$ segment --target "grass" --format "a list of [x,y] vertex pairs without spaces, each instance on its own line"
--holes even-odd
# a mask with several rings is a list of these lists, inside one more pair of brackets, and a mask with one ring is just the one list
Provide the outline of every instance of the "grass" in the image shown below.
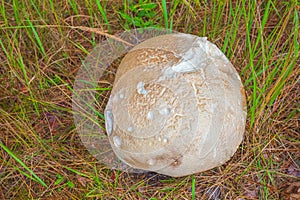
[[[98,1],[88,0],[48,1],[44,0],[38,1],[26,0],[21,2],[13,0],[0,2],[0,143],[0,199],[108,199],[207,199],[211,197],[223,199],[298,199],[296,192],[299,181],[300,148],[299,133],[300,106],[299,15],[300,6],[297,0],[233,1],[229,0],[197,1],[186,0],[158,1],[143,0],[133,1]],[[247,96],[248,116],[244,140],[233,158],[224,165],[202,173],[180,178],[173,178],[152,173],[139,175],[129,174],[109,169],[91,156],[81,142],[74,127],[71,100],[76,73],[87,54],[100,42],[127,28],[150,27],[166,27],[173,30],[207,37],[219,47],[231,61],[241,76]],[[99,106],[106,102],[112,82],[96,87],[100,99]]]
[[4,145],[1,143],[0,142],[0,147],[4,150],[14,159],[23,167],[32,175],[30,175],[20,169],[16,167],[15,167],[20,173],[33,180],[36,181],[45,187],[47,187],[47,186],[44,181],[43,181],[29,168],[9,149]]
[[166,0],[162,0],[162,4],[163,14],[165,24],[164,28],[172,30],[173,29],[170,29],[168,22],[168,14]]

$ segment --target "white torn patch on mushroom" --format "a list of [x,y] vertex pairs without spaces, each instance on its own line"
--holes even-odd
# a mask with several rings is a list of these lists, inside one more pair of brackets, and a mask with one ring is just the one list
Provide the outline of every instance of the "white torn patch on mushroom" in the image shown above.
[[134,131],[134,127],[131,126],[127,128],[128,133],[129,132],[133,132]]
[[152,166],[153,165],[155,164],[155,160],[153,159],[149,159],[148,162],[148,164]]
[[120,100],[121,99],[124,99],[125,97],[125,92],[123,90],[119,95]]
[[166,116],[170,114],[172,110],[172,106],[171,105],[167,105],[165,106],[161,106],[158,111],[161,115]]
[[169,78],[171,78],[175,76],[176,75],[176,71],[173,70],[173,67],[169,67],[165,68],[165,69],[163,73],[164,77]]
[[213,158],[216,158],[217,153],[216,146],[213,150]]
[[238,73],[235,73],[236,78],[240,81],[241,81],[241,79]]
[[195,40],[192,47],[182,55],[182,59],[181,62],[171,67],[174,72],[180,73],[184,73],[193,72],[197,71],[206,66],[208,61],[207,54],[208,42],[206,38],[200,38]]
[[241,101],[239,99],[237,103],[239,107],[240,105],[241,107]]
[[106,110],[105,115],[104,113],[105,117],[105,126],[107,134],[109,137],[112,133],[113,129],[113,115],[111,110]]
[[169,114],[170,112],[169,108],[163,108],[159,110],[159,112],[160,114],[165,116]]
[[149,111],[147,114],[147,119],[149,120],[153,120],[154,118],[154,112],[153,111]]
[[168,132],[165,136],[166,140],[167,139],[171,138],[172,134],[172,132]]
[[146,83],[140,82],[137,84],[137,92],[140,94],[147,95],[148,93],[148,91],[144,88],[145,84]]
[[179,73],[186,73],[193,72],[201,70],[206,66],[207,66],[210,61],[210,58],[209,60],[206,52],[209,47],[209,42],[208,42],[206,37],[201,37],[203,38],[197,38],[194,42],[192,47],[182,55],[183,54],[175,54],[176,57],[181,58],[180,62],[174,65],[169,67],[165,67],[162,73],[164,75],[160,77],[158,81],[163,81],[170,78],[174,78]]
[[120,147],[122,143],[121,139],[119,138],[121,137],[115,136],[113,137],[113,141],[115,145],[115,146]]
[[163,75],[159,77],[158,82],[159,82],[169,79],[176,77],[176,76],[178,73],[172,69],[173,65],[171,66],[166,66],[162,69],[161,74]]

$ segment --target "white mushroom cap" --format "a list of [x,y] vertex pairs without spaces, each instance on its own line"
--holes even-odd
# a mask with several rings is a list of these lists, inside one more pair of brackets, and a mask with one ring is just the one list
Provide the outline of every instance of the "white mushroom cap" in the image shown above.
[[123,59],[118,69],[113,89],[105,111],[107,133],[114,152],[123,162],[134,168],[152,171],[176,177],[204,171],[217,166],[227,161],[235,152],[242,140],[244,131],[246,116],[246,104],[244,90],[238,74],[232,65],[220,50],[206,39],[187,34],[170,34],[149,39],[133,48]]

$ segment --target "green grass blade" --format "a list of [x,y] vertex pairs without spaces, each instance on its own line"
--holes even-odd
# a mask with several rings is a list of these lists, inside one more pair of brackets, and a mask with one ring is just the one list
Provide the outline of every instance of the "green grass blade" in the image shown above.
[[173,26],[173,21],[176,10],[179,4],[179,0],[175,0],[173,3],[172,10],[171,8],[170,15],[170,22],[169,29],[172,30]]
[[193,174],[192,179],[192,200],[195,200],[195,178]]
[[20,14],[19,12],[20,10],[19,6],[19,2],[17,0],[13,0],[13,8],[15,19],[17,25],[21,25],[20,17],[19,13]]
[[57,11],[56,13],[55,8],[52,0],[48,0],[48,3],[51,9],[51,13],[54,15],[55,21],[58,26],[58,30],[60,33],[60,35],[63,35],[63,32],[61,26],[61,21],[62,21],[59,17]]
[[107,16],[105,10],[101,4],[99,0],[96,1],[96,2],[98,9],[99,10],[101,15],[103,18],[103,19],[107,26],[109,32],[111,32],[110,24],[107,18]]
[[38,107],[37,101],[35,101],[34,95],[31,89],[27,74],[26,69],[24,64],[23,59],[21,55],[19,55],[19,58],[17,60],[20,67],[23,73],[26,84],[26,88],[27,87],[31,98],[33,102],[33,105],[38,115],[40,115],[40,113]]
[[38,8],[36,4],[39,3],[32,0],[30,0],[31,5],[34,9],[37,14],[38,14],[40,19],[43,19],[42,13],[40,9]]
[[257,80],[257,76],[254,65],[254,56],[251,41],[251,29],[253,21],[253,15],[252,13],[255,7],[255,4],[249,5],[248,12],[246,10],[246,4],[245,0],[243,2],[243,9],[244,17],[246,21],[246,45],[248,50],[249,56],[249,63],[247,68],[249,68],[250,66],[251,72],[251,76],[253,80],[253,86],[252,88],[253,92],[251,97],[252,103],[251,107],[250,108],[250,127],[251,129],[254,124],[256,116],[256,111],[258,104],[257,92],[258,92]]
[[[269,16],[270,12],[270,10],[271,0],[269,0],[267,3],[266,7],[265,8],[263,18],[261,22],[260,26],[258,30],[258,34],[256,40],[256,44],[255,42],[254,49],[258,48],[257,47],[257,46],[261,40],[262,35],[264,31],[265,26]],[[263,45],[262,46],[263,48]]]
[[14,159],[23,167],[34,177],[36,181],[40,183],[42,185],[46,187],[48,187],[45,182],[38,177],[27,165],[23,162],[9,149],[1,142],[0,143],[0,147],[3,149]]
[[168,29],[169,29],[168,20],[168,14],[167,9],[166,0],[162,0],[163,15],[165,24],[165,28]]
[[299,19],[300,21],[299,16],[298,12],[299,12],[295,7],[294,14],[294,39],[293,37],[294,43],[294,49],[295,59],[296,61],[299,57],[299,43],[298,39],[299,35]]
[[4,21],[4,26],[8,26],[8,20],[6,14],[5,8],[4,1],[1,1],[1,5],[0,10],[2,17]]
[[70,171],[74,173],[83,177],[90,178],[92,177],[90,176],[85,174],[77,170],[70,168],[66,166],[63,167]]
[[68,2],[72,9],[75,14],[78,15],[79,13],[78,9],[77,4],[74,0],[68,0]]
[[33,34],[42,53],[44,57],[48,57],[47,56],[46,52],[43,46],[43,44],[34,26],[30,20],[28,19],[27,18],[27,22],[32,31]]

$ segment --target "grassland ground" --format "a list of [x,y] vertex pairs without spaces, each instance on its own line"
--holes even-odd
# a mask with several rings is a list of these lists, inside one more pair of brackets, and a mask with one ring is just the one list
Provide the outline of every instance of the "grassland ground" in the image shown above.
[[[300,6],[298,0],[243,0],[239,1],[227,0],[196,1],[186,0],[157,1],[141,0],[108,1],[80,0],[29,0],[21,1],[0,1],[0,199],[169,199],[300,199],[300,156],[299,127],[300,109],[299,12]],[[245,87],[248,111],[246,131],[243,142],[232,159],[223,165],[202,173],[180,178],[174,178],[151,173],[135,175],[109,169],[91,156],[81,142],[73,122],[72,99],[72,88],[76,74],[83,60],[94,47],[108,36],[116,34],[128,29],[143,27],[161,27],[205,37],[218,46],[235,66],[241,77]],[[99,94],[99,105],[106,101],[113,82],[107,82]],[[110,70],[115,71],[117,64]]]

